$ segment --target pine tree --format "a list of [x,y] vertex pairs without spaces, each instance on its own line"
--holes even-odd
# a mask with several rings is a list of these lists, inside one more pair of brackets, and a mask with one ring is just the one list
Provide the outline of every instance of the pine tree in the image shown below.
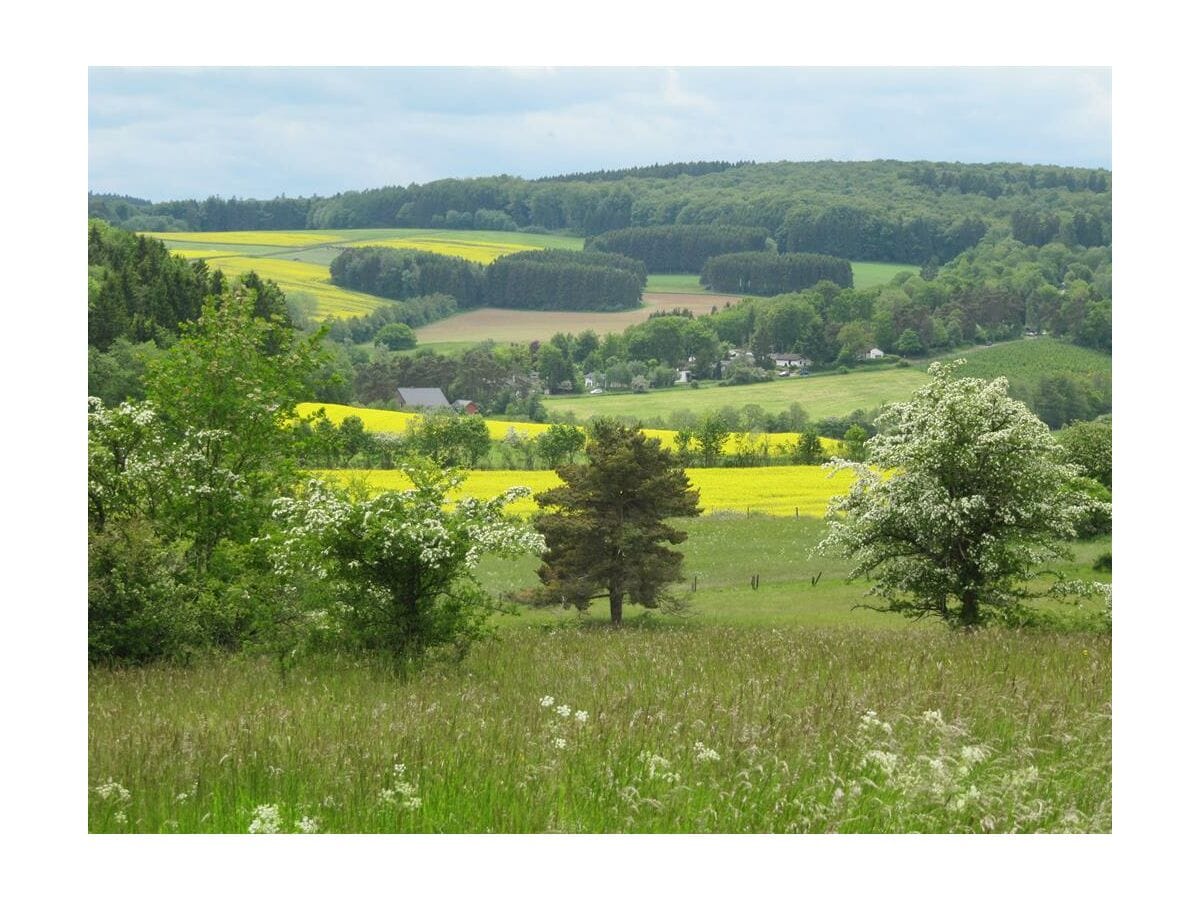
[[538,574],[543,586],[536,599],[545,604],[569,604],[583,610],[595,599],[608,598],[612,625],[621,625],[625,600],[651,609],[659,606],[668,585],[681,580],[683,554],[667,547],[685,541],[687,533],[668,524],[666,518],[699,515],[698,491],[692,488],[683,469],[659,441],[611,420],[600,419],[591,424],[585,465],[568,465],[557,470],[565,484],[534,497],[543,511],[534,518],[534,525],[548,545]]

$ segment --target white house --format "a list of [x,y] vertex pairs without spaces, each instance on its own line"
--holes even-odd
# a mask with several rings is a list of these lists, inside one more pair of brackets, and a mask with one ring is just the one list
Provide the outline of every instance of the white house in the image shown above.
[[882,358],[885,354],[879,347],[874,347],[870,349],[866,355],[868,359],[877,359]]

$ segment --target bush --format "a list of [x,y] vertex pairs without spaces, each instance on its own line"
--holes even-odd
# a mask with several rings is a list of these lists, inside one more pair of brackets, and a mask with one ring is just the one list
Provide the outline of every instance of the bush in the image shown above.
[[181,549],[164,544],[149,521],[142,519],[128,519],[89,534],[88,559],[88,659],[93,663],[131,662],[144,663],[160,659],[179,659],[204,642],[195,603],[196,593],[186,582],[187,569]]

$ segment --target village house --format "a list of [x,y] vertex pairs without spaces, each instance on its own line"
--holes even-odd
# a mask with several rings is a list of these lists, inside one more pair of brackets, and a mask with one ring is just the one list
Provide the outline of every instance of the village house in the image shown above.
[[397,389],[397,401],[401,409],[450,409],[451,405],[440,388],[419,388],[401,387]]
[[453,408],[460,414],[474,415],[480,412],[478,404],[471,400],[465,399],[460,399],[453,402]]
[[788,370],[796,369],[799,370],[805,370],[811,367],[812,360],[799,354],[787,353],[773,353],[768,356],[774,363],[777,369]]

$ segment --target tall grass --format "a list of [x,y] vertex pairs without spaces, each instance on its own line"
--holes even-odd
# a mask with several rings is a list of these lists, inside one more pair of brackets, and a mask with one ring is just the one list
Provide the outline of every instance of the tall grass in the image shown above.
[[682,626],[630,628],[564,627],[508,630],[458,664],[436,664],[409,680],[376,663],[360,659],[309,660],[284,677],[268,663],[238,656],[199,663],[192,667],[92,672],[89,689],[89,828],[93,831],[245,832],[255,830],[350,832],[546,832],[1107,831],[1111,829],[1110,641],[1100,636],[1003,632],[966,635],[933,630],[761,629]]

